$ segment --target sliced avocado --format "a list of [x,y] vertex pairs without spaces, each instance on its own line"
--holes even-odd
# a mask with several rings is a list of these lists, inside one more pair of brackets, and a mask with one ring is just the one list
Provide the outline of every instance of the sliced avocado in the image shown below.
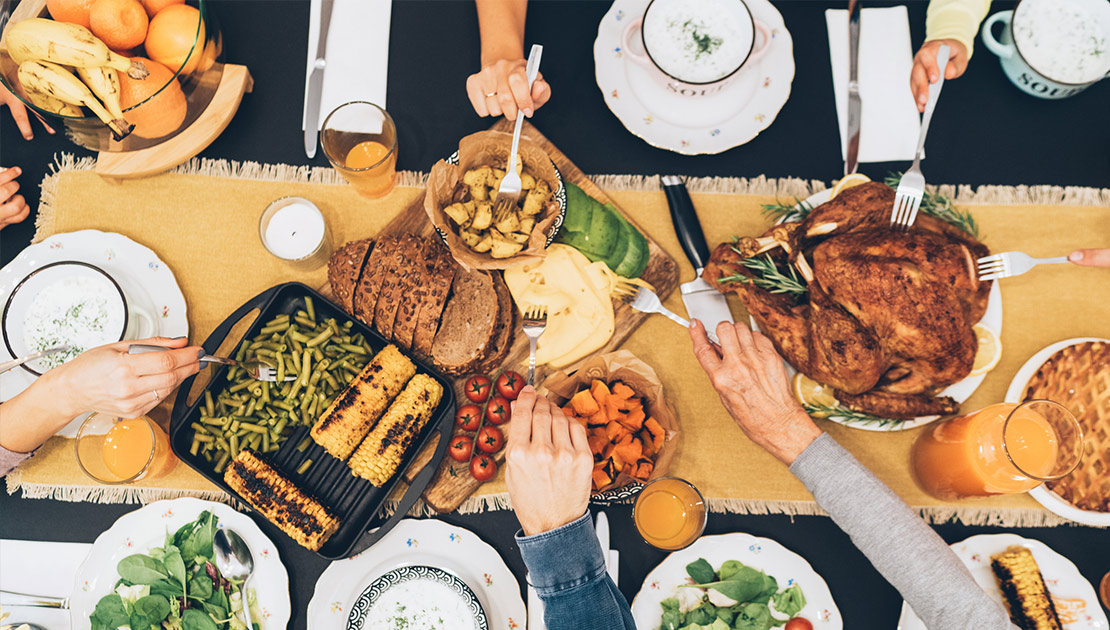
[[566,181],[567,203],[567,208],[561,232],[562,235],[568,232],[585,233],[589,230],[595,208],[601,206],[598,202],[588,195],[579,186]]
[[603,259],[605,263],[611,270],[615,270],[624,259],[630,246],[630,242],[635,238],[635,229],[623,219],[619,212],[613,211],[618,218],[620,230],[616,243],[609,255]]
[[616,245],[620,235],[621,225],[621,220],[618,213],[604,206],[597,205],[593,212],[589,228],[586,232],[565,231],[561,233],[560,241],[577,249],[593,261],[602,260],[609,256]]
[[647,265],[650,255],[649,245],[645,236],[618,214],[622,224],[630,230],[627,249],[623,258],[617,265],[611,267],[616,274],[628,278],[639,278],[643,273]]

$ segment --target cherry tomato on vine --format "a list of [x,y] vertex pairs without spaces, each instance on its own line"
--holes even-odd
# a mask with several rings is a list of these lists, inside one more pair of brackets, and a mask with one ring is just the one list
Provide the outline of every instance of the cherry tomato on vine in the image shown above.
[[452,440],[449,446],[449,455],[455,460],[459,462],[465,462],[469,460],[473,451],[474,438],[468,436],[455,436]]
[[518,373],[513,371],[505,371],[497,378],[496,385],[497,391],[499,395],[510,401],[515,400],[523,388],[525,384],[524,378]]
[[476,443],[478,449],[486,453],[495,453],[501,449],[505,441],[503,432],[498,427],[490,425],[486,425],[482,427],[477,436]]
[[468,378],[464,385],[464,392],[467,398],[472,402],[481,404],[489,398],[492,386],[490,379],[482,374]]
[[475,455],[470,463],[470,471],[473,477],[480,482],[484,482],[493,478],[497,472],[497,464],[489,455],[480,453]]
[[511,410],[510,403],[504,397],[498,396],[494,396],[489,402],[486,411],[486,418],[488,422],[497,426],[509,421],[511,414]]
[[456,416],[456,424],[465,431],[476,431],[480,426],[482,414],[481,409],[476,405],[464,405],[458,409]]

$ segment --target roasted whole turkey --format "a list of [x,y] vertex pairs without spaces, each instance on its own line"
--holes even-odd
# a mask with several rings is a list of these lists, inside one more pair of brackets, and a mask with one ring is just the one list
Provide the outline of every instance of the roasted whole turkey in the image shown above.
[[[761,329],[790,364],[814,380],[836,389],[836,399],[847,408],[885,418],[905,418],[957,412],[958,403],[937,393],[966,377],[972,369],[978,343],[972,326],[981,319],[987,307],[990,282],[978,282],[975,261],[989,250],[971,235],[950,224],[922,214],[909,231],[894,230],[888,225],[895,192],[885,184],[872,182],[844,190],[832,200],[813,209],[803,221],[776,225],[759,238],[746,237],[716,247],[703,276],[720,291],[737,293]],[[769,256],[779,269],[794,268],[808,290],[802,295],[775,293],[752,282],[757,273],[742,262],[754,256]]]

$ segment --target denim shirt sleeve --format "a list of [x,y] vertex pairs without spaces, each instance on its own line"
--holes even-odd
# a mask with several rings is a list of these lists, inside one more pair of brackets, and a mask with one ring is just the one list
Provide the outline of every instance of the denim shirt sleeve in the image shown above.
[[593,528],[589,513],[559,528],[533,536],[524,536],[519,531],[516,538],[529,573],[531,583],[544,604],[544,620],[548,630],[636,630],[628,603],[607,574],[604,557]]

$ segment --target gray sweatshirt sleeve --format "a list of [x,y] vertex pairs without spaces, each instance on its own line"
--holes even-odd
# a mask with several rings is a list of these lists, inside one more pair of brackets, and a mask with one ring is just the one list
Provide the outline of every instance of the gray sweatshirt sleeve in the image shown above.
[[932,630],[971,628],[979,630],[1016,630],[1003,607],[987,597],[949,546],[892,491],[827,434],[822,434],[790,465],[790,471],[805,484],[820,505],[889,583],[895,587],[926,626]]

